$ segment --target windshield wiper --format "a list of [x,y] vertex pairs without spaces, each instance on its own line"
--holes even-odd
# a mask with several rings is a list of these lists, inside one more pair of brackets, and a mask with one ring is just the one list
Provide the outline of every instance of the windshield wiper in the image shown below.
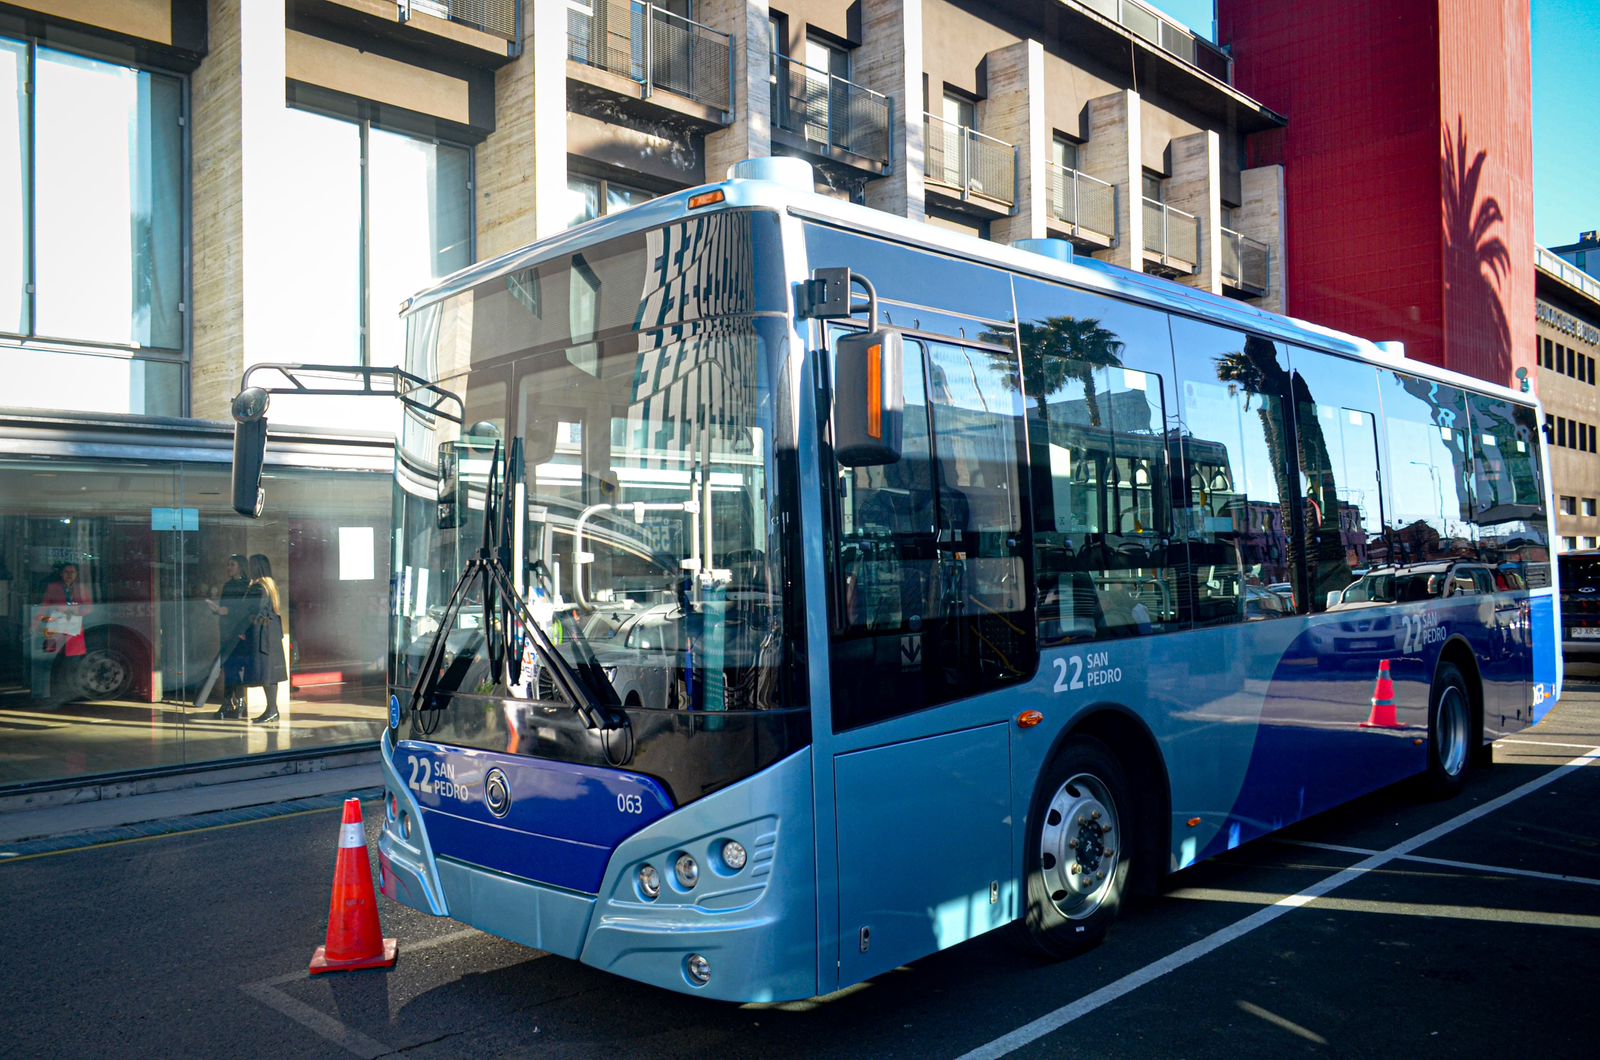
[[[559,692],[570,704],[588,729],[613,730],[627,725],[614,689],[585,643],[582,674],[565,659],[536,620],[509,572],[514,498],[515,470],[522,464],[521,439],[514,439],[508,461],[502,460],[502,447],[496,442],[485,498],[485,516],[482,543],[454,587],[412,693],[412,700],[418,710],[441,709],[433,700],[456,615],[465,604],[469,588],[481,578],[485,650],[496,682],[508,670],[513,685],[520,675],[520,654],[511,659],[510,629],[518,621],[552,676]],[[497,591],[503,602],[497,609],[495,599]],[[502,480],[500,468],[509,462]]]

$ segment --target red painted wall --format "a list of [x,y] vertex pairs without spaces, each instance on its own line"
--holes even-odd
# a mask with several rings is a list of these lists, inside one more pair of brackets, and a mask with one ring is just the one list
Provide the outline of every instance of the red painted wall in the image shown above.
[[1409,356],[1500,382],[1510,382],[1515,366],[1532,366],[1534,345],[1530,31],[1527,0],[1218,0],[1219,37],[1234,48],[1237,87],[1288,117],[1288,128],[1253,137],[1247,147],[1248,165],[1282,164],[1285,169],[1288,308],[1295,315],[1370,338],[1404,340]]

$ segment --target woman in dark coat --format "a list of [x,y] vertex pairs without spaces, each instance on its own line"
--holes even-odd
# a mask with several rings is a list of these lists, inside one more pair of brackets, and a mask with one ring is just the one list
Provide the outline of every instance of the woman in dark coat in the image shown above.
[[245,688],[241,679],[247,663],[245,657],[247,646],[245,635],[250,629],[251,612],[247,608],[246,597],[250,583],[246,577],[247,559],[241,554],[232,554],[227,561],[227,579],[221,591],[219,600],[213,609],[218,618],[222,677],[224,684],[224,703],[215,716],[220,719],[241,718],[245,716]]
[[283,643],[282,603],[267,556],[253,553],[248,562],[250,584],[245,597],[244,611],[252,616],[250,628],[245,637],[248,647],[243,685],[263,687],[267,708],[261,716],[251,720],[257,724],[267,724],[279,720],[277,701],[278,684],[287,679],[288,673]]

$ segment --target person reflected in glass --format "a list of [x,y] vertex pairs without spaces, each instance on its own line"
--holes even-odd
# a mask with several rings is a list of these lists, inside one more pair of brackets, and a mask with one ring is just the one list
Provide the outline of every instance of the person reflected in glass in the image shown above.
[[[42,638],[42,653],[38,658],[34,683],[36,695],[58,703],[71,697],[62,690],[51,687],[50,675],[62,673],[57,667],[57,659],[73,660],[69,667],[86,656],[85,618],[93,609],[89,591],[79,580],[79,569],[76,563],[66,562],[57,569],[55,576],[45,588],[37,620]],[[69,677],[66,683],[68,690],[76,683]]]
[[249,615],[249,626],[244,635],[246,650],[240,691],[252,686],[262,687],[267,709],[261,716],[250,720],[257,724],[268,724],[279,720],[277,697],[279,684],[287,679],[287,665],[283,644],[282,601],[267,555],[257,553],[250,556],[248,562],[249,583],[243,602],[243,612]]
[[251,615],[246,610],[246,599],[250,583],[246,575],[247,560],[243,554],[232,554],[227,561],[226,580],[216,601],[206,601],[218,620],[220,673],[224,683],[223,704],[214,716],[219,719],[242,719],[246,713],[244,687],[241,681],[246,664],[245,653],[245,636]]

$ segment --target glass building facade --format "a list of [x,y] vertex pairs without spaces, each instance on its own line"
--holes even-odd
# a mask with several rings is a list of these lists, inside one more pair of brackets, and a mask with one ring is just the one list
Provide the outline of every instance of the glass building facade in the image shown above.
[[[229,433],[221,427],[100,420],[30,422],[11,417],[0,423],[0,723],[9,735],[0,758],[0,789],[116,773],[189,766],[233,757],[373,742],[383,725],[389,563],[391,447],[387,441],[301,433],[275,443],[265,481],[270,507],[261,520],[238,518],[229,507]],[[202,700],[227,634],[212,605],[221,603],[229,556],[266,555],[280,590],[289,676],[278,688],[279,720],[267,725],[217,717],[224,689],[217,680]],[[253,688],[247,712],[252,719],[265,713],[264,689]],[[64,571],[77,570],[69,590]]]

